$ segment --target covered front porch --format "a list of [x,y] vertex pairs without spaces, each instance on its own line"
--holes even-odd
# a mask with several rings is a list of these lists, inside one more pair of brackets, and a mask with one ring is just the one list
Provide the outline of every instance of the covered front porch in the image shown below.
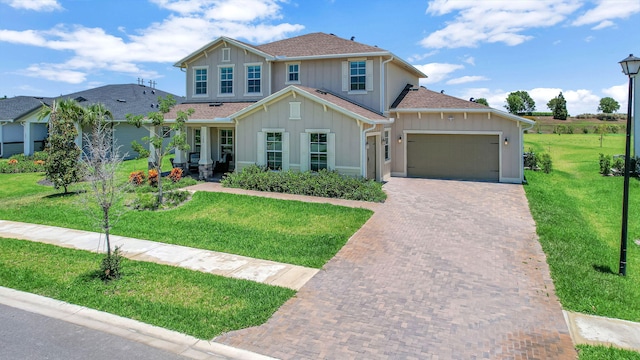
[[196,175],[201,180],[213,180],[215,174],[228,172],[235,170],[234,154],[235,156],[235,128],[233,124],[229,123],[228,124],[210,125],[203,125],[197,126],[193,125],[187,126],[186,131],[187,139],[190,149],[187,151],[176,150],[172,166],[182,168],[185,174]]

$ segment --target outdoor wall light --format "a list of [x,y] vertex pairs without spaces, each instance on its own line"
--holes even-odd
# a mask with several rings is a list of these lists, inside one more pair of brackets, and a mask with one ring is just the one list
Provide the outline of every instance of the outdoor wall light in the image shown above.
[[622,68],[623,73],[628,76],[628,81],[629,85],[628,92],[628,106],[626,132],[625,155],[623,194],[622,224],[621,235],[620,260],[619,265],[619,275],[626,276],[627,250],[628,216],[629,189],[630,149],[630,145],[632,122],[632,104],[633,82],[640,70],[640,58],[634,56],[631,53],[628,57],[619,62]]
[[453,115],[449,115],[448,119],[449,121],[453,121],[454,120],[454,116]]
[[402,136],[399,136],[397,141],[399,142],[397,143],[402,143]]
[[507,146],[509,142],[508,143],[508,138],[505,137],[504,140],[504,145]]

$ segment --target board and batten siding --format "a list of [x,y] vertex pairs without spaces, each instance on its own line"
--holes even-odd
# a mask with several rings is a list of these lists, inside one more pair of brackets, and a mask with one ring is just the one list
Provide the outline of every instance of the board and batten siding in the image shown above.
[[[267,129],[283,129],[288,135],[289,170],[300,170],[301,154],[301,135],[314,129],[321,130],[327,130],[335,136],[335,170],[345,174],[356,175],[360,173],[360,130],[356,120],[328,108],[324,110],[323,106],[301,96],[294,98],[290,95],[268,106],[266,111],[262,108],[244,118],[238,120],[236,127],[237,145],[236,152],[236,171],[251,164],[264,163],[264,158],[259,162],[257,135]],[[300,119],[290,119],[291,109],[290,103],[300,103]]]
[[[407,133],[434,133],[479,134],[483,133],[499,135],[501,158],[501,181],[508,182],[519,182],[521,177],[522,159],[521,129],[516,121],[500,117],[492,113],[489,119],[487,114],[477,114],[467,113],[467,120],[462,113],[443,113],[442,119],[440,113],[422,113],[419,119],[417,113],[401,113],[398,117],[394,111],[390,114],[396,117],[391,137],[392,150],[392,175],[406,176],[405,154],[407,137]],[[503,144],[505,138],[509,140],[508,146]],[[448,120],[450,114],[454,116],[454,120]],[[403,140],[400,144],[397,139],[401,136]]]
[[[207,50],[207,56],[202,55],[189,63],[186,76],[186,96],[188,101],[199,101],[203,102],[212,101],[257,101],[269,95],[269,64],[264,57],[255,54],[230,44],[225,45],[221,44],[212,50]],[[247,80],[245,64],[255,64],[261,62],[261,95],[250,95],[245,96]],[[233,96],[219,96],[219,66],[233,66]],[[208,70],[207,74],[207,96],[194,95],[195,88],[194,83],[194,68],[200,68],[205,66]],[[223,49],[229,48],[229,55],[230,61],[223,61]]]
[[[370,61],[371,68],[371,81],[372,85],[371,90],[366,92],[366,94],[351,94],[347,91],[343,91],[343,61],[347,61],[351,58],[293,61],[300,64],[299,73],[299,77],[300,81],[299,85],[309,87],[326,90],[344,97],[366,107],[374,109],[380,109],[380,57],[357,58]],[[287,70],[287,66],[288,62],[274,62],[272,66],[273,88],[272,87],[273,94],[291,84],[286,84]]]
[[386,95],[385,102],[385,112],[389,108],[400,94],[407,84],[412,84],[413,86],[417,86],[419,82],[419,78],[401,67],[400,67],[392,62],[387,63],[385,76],[387,80],[385,89]]

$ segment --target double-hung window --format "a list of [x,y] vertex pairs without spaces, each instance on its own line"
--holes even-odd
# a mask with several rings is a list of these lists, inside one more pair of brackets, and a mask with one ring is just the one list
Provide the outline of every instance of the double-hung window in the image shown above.
[[350,91],[355,91],[366,90],[366,61],[352,61],[349,63],[350,69]]
[[220,132],[220,154],[221,158],[225,154],[233,154],[233,130],[229,129],[221,129]]
[[310,147],[309,151],[310,155],[310,171],[318,171],[322,169],[327,169],[328,150],[327,141],[327,133],[310,133],[309,143]]
[[201,144],[201,129],[194,129],[194,143],[193,141],[194,147],[194,151],[196,152],[200,152]]
[[300,83],[299,73],[300,71],[300,64],[298,63],[288,63],[286,64],[287,68],[287,75],[286,82],[287,84],[292,83]]
[[283,134],[280,132],[266,132],[266,165],[269,169],[274,170],[278,170],[282,169],[283,157]]
[[219,68],[220,90],[220,95],[233,95],[233,72],[234,68],[231,66],[222,66]]
[[246,89],[246,94],[257,94],[261,93],[261,65],[255,64],[247,64],[246,67],[247,82]]
[[385,161],[387,161],[391,160],[390,153],[390,131],[391,130],[387,129],[385,130],[384,131],[384,151]]
[[207,95],[207,80],[208,76],[207,72],[207,68],[194,68],[194,95]]

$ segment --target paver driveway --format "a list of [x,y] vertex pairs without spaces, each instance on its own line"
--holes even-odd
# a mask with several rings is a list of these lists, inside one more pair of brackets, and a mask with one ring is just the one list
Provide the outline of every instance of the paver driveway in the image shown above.
[[535,225],[529,212],[522,185],[393,178],[385,186],[389,199],[330,262],[264,325],[221,335],[217,341],[283,359],[375,359],[382,358],[415,359],[576,359],[576,354],[549,276],[548,267],[535,233]]

